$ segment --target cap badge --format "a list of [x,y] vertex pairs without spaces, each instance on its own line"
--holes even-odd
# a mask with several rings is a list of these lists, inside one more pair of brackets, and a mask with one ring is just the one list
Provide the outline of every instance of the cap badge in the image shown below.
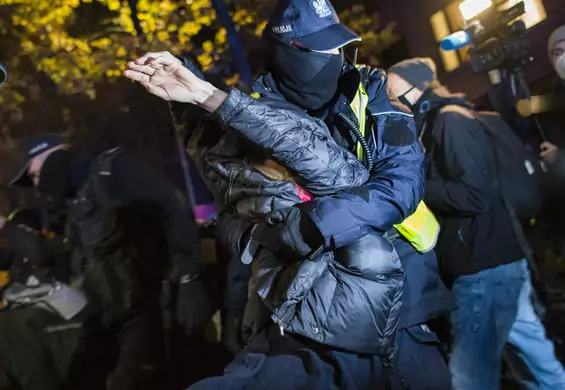
[[319,18],[326,18],[331,16],[332,15],[332,11],[326,0],[310,0],[310,4],[316,14]]

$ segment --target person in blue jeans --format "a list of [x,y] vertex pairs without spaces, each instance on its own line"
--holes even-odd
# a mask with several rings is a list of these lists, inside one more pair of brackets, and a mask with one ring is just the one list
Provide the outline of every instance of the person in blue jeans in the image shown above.
[[474,118],[473,108],[463,95],[452,94],[437,81],[435,63],[430,58],[413,58],[394,65],[388,71],[389,86],[398,99],[412,110],[421,141],[427,153],[425,165],[425,202],[438,218],[441,228],[436,249],[444,280],[452,287],[456,308],[451,315],[453,341],[450,362],[452,385],[455,390],[499,390],[503,347],[507,341],[518,312],[518,299],[527,277],[523,252],[512,230],[511,222],[501,198],[494,186],[497,176],[497,167],[490,140],[480,124]]
[[534,308],[532,301],[533,290],[526,262],[522,262],[522,267],[527,276],[519,296],[517,317],[511,329],[508,341],[514,348],[520,359],[531,373],[531,378],[518,369],[513,373],[519,377],[523,388],[530,390],[565,390],[565,371],[560,361],[556,358],[553,343],[547,338],[544,326]]
[[457,278],[453,285],[453,291],[458,309],[453,312],[451,317],[453,342],[450,363],[454,389],[499,389],[501,366],[501,355],[508,338],[518,311],[517,300],[525,280],[525,275],[522,265],[522,261],[483,270],[471,275],[464,275]]

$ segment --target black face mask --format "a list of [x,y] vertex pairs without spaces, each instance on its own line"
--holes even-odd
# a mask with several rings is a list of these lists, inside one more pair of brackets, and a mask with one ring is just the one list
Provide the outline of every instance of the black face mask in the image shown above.
[[408,100],[406,97],[406,95],[410,93],[411,91],[415,89],[415,87],[413,87],[411,88],[403,94],[397,97],[400,102],[404,105],[410,109],[410,111],[414,112],[415,105],[409,101]]
[[338,55],[334,54],[320,53],[299,48],[295,46],[280,42],[275,42],[273,50],[273,73],[275,81],[279,90],[287,100],[307,110],[315,110],[320,108],[330,101],[336,93],[344,61],[343,52]]
[[430,111],[434,110],[438,102],[440,102],[445,99],[438,97],[434,97],[434,88],[429,88],[424,91],[422,95],[414,105],[413,104],[414,119],[419,137],[421,133],[427,116]]

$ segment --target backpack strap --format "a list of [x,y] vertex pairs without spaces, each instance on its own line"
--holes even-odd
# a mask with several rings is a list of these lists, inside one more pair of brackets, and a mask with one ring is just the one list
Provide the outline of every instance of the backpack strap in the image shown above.
[[473,115],[474,119],[478,122],[485,133],[490,140],[496,169],[493,186],[503,204],[509,218],[512,230],[517,241],[524,254],[527,261],[535,283],[542,283],[542,277],[541,272],[537,265],[535,252],[529,242],[521,222],[512,206],[503,195],[500,186],[500,182],[499,178],[500,174],[499,164],[500,158],[496,147],[494,135],[492,130],[486,121],[478,115]]

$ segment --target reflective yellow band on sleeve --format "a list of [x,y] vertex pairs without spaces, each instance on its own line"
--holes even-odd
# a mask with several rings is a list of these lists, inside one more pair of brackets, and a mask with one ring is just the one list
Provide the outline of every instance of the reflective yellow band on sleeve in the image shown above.
[[419,204],[416,210],[411,216],[407,218],[400,224],[394,226],[400,234],[408,240],[415,249],[422,253],[426,253],[434,248],[439,234],[440,228],[438,221],[422,200]]

